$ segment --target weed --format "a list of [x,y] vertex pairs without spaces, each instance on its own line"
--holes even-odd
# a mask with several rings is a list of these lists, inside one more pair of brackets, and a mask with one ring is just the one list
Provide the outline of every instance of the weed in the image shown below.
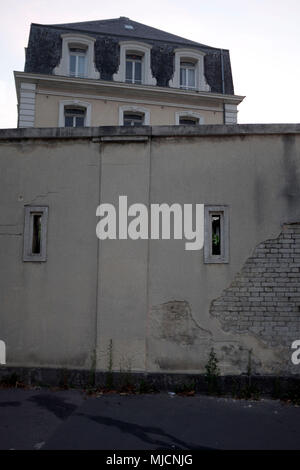
[[219,386],[219,381],[220,371],[218,365],[218,361],[214,348],[211,348],[207,364],[205,366],[206,371],[205,378],[206,381],[208,386],[208,393],[211,394],[218,394],[220,393]]

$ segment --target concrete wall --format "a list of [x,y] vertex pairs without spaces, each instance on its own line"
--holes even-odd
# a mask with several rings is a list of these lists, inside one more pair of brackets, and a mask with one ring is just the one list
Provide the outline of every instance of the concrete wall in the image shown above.
[[[0,339],[7,343],[7,365],[81,368],[90,369],[95,351],[98,370],[106,370],[111,356],[114,370],[165,372],[203,372],[211,346],[215,348],[223,374],[246,372],[250,354],[252,372],[278,374],[299,374],[299,367],[291,363],[291,342],[300,338],[300,316],[297,295],[300,285],[298,234],[300,218],[300,125],[243,125],[237,126],[201,126],[197,129],[174,127],[59,129],[0,130],[0,292],[1,296]],[[211,205],[228,205],[230,221],[230,252],[228,264],[203,264],[203,251],[185,251],[184,240],[108,240],[100,242],[96,237],[96,207],[102,202],[117,204],[119,195],[128,195],[128,203],[203,203]],[[25,204],[49,206],[47,257],[46,263],[22,262]],[[277,274],[293,283],[293,288],[282,285],[263,285],[263,280]],[[288,253],[280,240],[290,233]],[[273,305],[262,305],[270,293],[274,293]],[[263,259],[263,270],[259,270],[258,259]],[[258,295],[250,294],[258,287]],[[280,299],[285,294],[284,306]]]

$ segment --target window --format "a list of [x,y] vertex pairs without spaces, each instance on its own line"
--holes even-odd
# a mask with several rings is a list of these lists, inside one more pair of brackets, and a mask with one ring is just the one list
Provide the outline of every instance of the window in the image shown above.
[[143,107],[135,106],[119,106],[119,125],[128,127],[131,126],[137,126],[150,125],[150,114],[149,110]]
[[180,88],[191,89],[195,89],[195,64],[196,63],[190,62],[181,61],[180,66]]
[[229,231],[228,206],[205,206],[205,218],[204,222],[205,226],[204,249],[204,263],[229,263]]
[[94,56],[94,46],[96,39],[87,35],[81,34],[68,33],[61,35],[62,41],[62,53],[60,62],[58,66],[54,68],[53,73],[59,75],[83,78],[84,77],[92,79],[100,79],[100,74],[95,65]]
[[69,70],[70,76],[77,77],[85,77],[86,75],[86,49],[78,47],[70,47],[69,52],[70,50],[70,55]]
[[191,111],[185,111],[175,112],[175,124],[178,125],[193,125],[193,126],[197,125],[204,124],[204,118],[201,114]]
[[133,54],[127,54],[126,57],[126,82],[131,83],[137,83],[141,84],[142,82],[142,56]]
[[84,127],[85,123],[85,109],[79,108],[73,108],[65,107],[64,115],[65,117],[65,127]]
[[144,117],[143,114],[138,114],[127,112],[125,112],[124,115],[123,121],[123,125],[128,127],[131,126],[142,126],[144,121]]
[[58,127],[87,127],[91,126],[91,103],[85,102],[78,100],[63,100],[59,102],[59,114]]
[[118,71],[113,76],[114,81],[124,82],[136,84],[156,85],[156,79],[153,77],[150,63],[151,59],[150,55],[151,51],[151,45],[133,41],[120,41],[120,62]]
[[40,261],[38,262],[46,261],[46,243],[47,227],[48,211],[48,207],[34,206],[25,206],[25,217],[24,238],[24,242],[23,261]]
[[179,118],[179,124],[182,125],[196,125],[198,124],[198,120],[196,118],[185,116]]
[[206,81],[204,70],[204,60],[205,52],[198,49],[189,49],[181,48],[175,50],[175,68],[173,78],[169,82],[170,87],[186,89],[187,90],[210,91],[210,88]]

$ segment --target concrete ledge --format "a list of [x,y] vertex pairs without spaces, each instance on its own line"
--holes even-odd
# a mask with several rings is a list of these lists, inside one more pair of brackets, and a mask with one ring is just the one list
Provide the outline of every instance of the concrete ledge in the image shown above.
[[[12,367],[0,366],[0,383],[15,375],[20,382],[30,385],[70,387],[78,388],[95,387],[105,387],[107,383],[108,372],[95,372],[87,370],[66,369],[60,368],[32,368]],[[217,389],[219,394],[226,395],[238,395],[253,389],[260,396],[266,396],[276,398],[285,397],[289,394],[298,394],[300,399],[300,375],[292,376],[254,375],[250,377],[245,374],[241,375],[229,375],[217,377]],[[139,373],[124,371],[126,372],[115,372],[111,373],[110,380],[116,389],[121,388],[125,384],[134,386],[138,388],[143,384],[158,391],[178,391],[188,388],[193,388],[199,393],[206,394],[210,391],[204,374],[150,373]]]
[[262,135],[293,134],[300,134],[300,124],[244,124],[240,125],[212,125],[190,126],[149,126],[135,127],[113,126],[92,127],[78,128],[60,128],[56,127],[50,128],[26,128],[0,129],[0,141],[5,141],[29,139],[93,139],[97,138],[101,141],[105,137],[123,137],[122,141],[126,141],[126,137],[141,136],[154,137],[183,137],[232,136]]

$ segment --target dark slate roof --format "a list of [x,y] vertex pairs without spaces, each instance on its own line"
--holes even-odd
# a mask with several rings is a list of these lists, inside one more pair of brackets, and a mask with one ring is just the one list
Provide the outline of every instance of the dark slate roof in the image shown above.
[[[69,30],[84,31],[92,33],[105,34],[117,36],[121,36],[147,39],[165,42],[194,46],[202,46],[209,49],[210,47],[181,37],[134,21],[126,17],[120,17],[120,18],[73,23],[69,23],[50,25],[44,25],[59,28],[65,28]],[[133,29],[126,28],[126,25],[132,27]]]
[[[102,80],[113,80],[113,74],[117,72],[119,65],[119,42],[129,38],[148,43],[152,46],[151,55],[151,64],[152,72],[156,79],[158,86],[168,87],[168,84],[174,73],[174,50],[178,47],[188,47],[200,50],[205,53],[204,61],[205,75],[212,92],[230,94],[234,94],[229,51],[205,45],[147,26],[124,17],[116,19],[47,25],[32,24],[26,53],[25,72],[33,73],[52,74],[54,69],[60,62],[62,47],[61,33],[74,32],[92,35],[95,39],[95,66],[100,71]],[[125,25],[133,27],[128,29]]]

